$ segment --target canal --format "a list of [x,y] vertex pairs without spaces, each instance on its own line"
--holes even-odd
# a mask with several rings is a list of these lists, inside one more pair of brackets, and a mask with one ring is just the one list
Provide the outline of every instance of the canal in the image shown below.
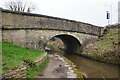
[[118,69],[120,69],[120,67],[116,66],[117,65],[108,64],[96,61],[83,57],[79,56],[80,55],[70,54],[65,54],[64,56],[71,60],[77,67],[79,71],[86,74],[88,78],[118,78]]

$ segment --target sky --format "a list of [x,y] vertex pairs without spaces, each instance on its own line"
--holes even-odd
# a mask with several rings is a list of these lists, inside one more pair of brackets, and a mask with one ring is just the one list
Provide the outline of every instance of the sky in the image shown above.
[[[35,5],[36,9],[33,13],[41,14],[51,16],[63,18],[73,20],[87,23],[95,25],[104,27],[104,26],[108,25],[108,20],[106,18],[106,11],[109,11],[110,13],[110,24],[114,24],[118,23],[118,1],[120,1],[120,0],[21,0],[21,1],[29,3],[30,2]],[[8,1],[12,1],[10,0],[0,0],[0,7],[5,8],[4,3]]]

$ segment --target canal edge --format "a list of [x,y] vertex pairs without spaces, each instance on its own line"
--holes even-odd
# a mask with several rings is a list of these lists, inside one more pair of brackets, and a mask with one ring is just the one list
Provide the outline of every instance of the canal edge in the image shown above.
[[73,70],[76,75],[77,73],[77,78],[80,78],[84,80],[86,77],[87,79],[87,75],[86,74],[81,72],[77,69],[75,64],[70,60],[62,55],[59,56],[62,57],[70,66],[71,68],[72,66],[72,70]]

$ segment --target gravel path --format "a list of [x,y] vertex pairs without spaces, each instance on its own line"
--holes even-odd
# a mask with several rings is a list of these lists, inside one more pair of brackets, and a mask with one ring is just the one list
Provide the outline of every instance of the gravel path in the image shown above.
[[38,76],[38,78],[77,78],[77,76],[72,69],[73,68],[69,66],[71,65],[68,65],[66,61],[58,55],[57,54],[55,55],[49,55],[50,58],[49,61],[48,65],[45,71],[43,76]]

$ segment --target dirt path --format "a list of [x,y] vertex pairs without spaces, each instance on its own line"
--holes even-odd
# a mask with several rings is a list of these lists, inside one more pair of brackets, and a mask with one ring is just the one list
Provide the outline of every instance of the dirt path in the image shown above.
[[[67,78],[70,77],[70,78],[76,78],[78,76],[72,70],[71,71],[69,65],[66,63],[66,61],[65,62],[63,58],[60,57],[59,55],[49,55],[50,58],[48,65],[44,73],[44,75],[43,76],[38,76],[38,78]],[[69,75],[69,73],[72,75]],[[72,72],[70,73],[70,71]],[[67,66],[66,66],[67,65]]]

